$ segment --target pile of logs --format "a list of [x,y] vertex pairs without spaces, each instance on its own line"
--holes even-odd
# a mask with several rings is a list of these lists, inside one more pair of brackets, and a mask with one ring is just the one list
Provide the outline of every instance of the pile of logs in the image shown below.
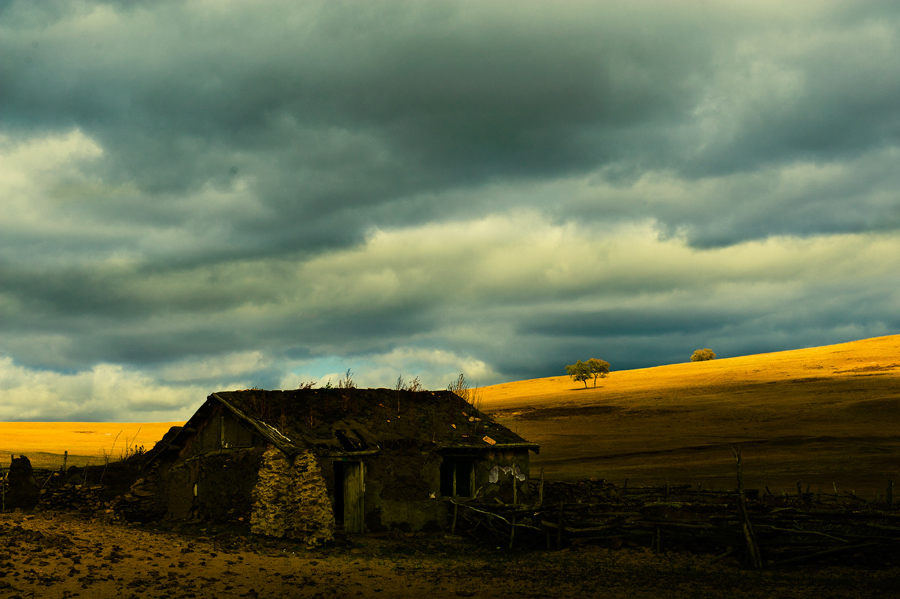
[[798,485],[798,494],[777,496],[767,491],[737,489],[730,491],[712,491],[686,485],[658,487],[619,487],[598,479],[576,482],[540,482],[535,485],[536,504],[528,505],[489,503],[475,499],[455,499],[454,532],[511,547],[552,549],[591,543],[608,547],[643,546],[658,552],[678,549],[710,554],[713,562],[732,557],[753,568],[780,566],[804,561],[834,557],[847,561],[883,562],[900,558],[900,513],[893,504],[890,481],[883,501],[867,502],[852,493],[814,494]]

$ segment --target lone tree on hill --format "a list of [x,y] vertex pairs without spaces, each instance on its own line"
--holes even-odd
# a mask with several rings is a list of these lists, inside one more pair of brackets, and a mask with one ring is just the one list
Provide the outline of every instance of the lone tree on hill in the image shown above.
[[593,386],[596,387],[597,378],[605,378],[609,373],[610,366],[608,362],[596,358],[592,358],[587,361],[588,365],[593,378]]
[[583,382],[586,389],[587,385],[587,380],[593,379],[595,388],[597,378],[602,378],[606,377],[609,371],[609,363],[603,360],[592,358],[585,362],[578,360],[575,364],[566,366],[566,372],[573,380]]
[[568,375],[576,381],[584,382],[585,388],[587,387],[586,381],[592,377],[592,374],[590,370],[590,366],[586,363],[579,360],[574,364],[566,366],[566,371]]
[[715,359],[716,355],[711,349],[705,348],[707,349],[696,349],[691,358],[692,362],[706,361]]

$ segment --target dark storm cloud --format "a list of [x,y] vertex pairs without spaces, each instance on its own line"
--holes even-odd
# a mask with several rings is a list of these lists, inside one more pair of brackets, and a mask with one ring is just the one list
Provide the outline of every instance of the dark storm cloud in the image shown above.
[[[537,6],[384,3],[376,6],[307,3],[302,5],[230,6],[205,11],[189,4],[167,3],[151,10],[75,9],[46,28],[35,26],[34,9],[23,3],[10,6],[4,14],[13,25],[2,98],[10,131],[78,126],[107,150],[100,172],[107,180],[132,182],[156,201],[129,203],[132,218],[155,219],[181,212],[166,194],[194,192],[205,184],[227,185],[235,173],[254,178],[253,187],[270,211],[255,242],[265,246],[273,232],[277,244],[293,234],[295,245],[317,247],[328,242],[317,235],[305,240],[315,225],[328,227],[345,243],[372,223],[366,208],[396,201],[411,193],[466,186],[497,177],[539,177],[591,168],[629,150],[629,130],[657,122],[663,133],[693,102],[687,80],[710,59],[700,48],[711,45],[702,29],[673,14],[667,24],[647,22],[636,35],[617,27],[628,15],[612,9],[549,14]],[[329,219],[339,211],[354,212],[342,232]],[[689,30],[694,45],[676,43]],[[403,220],[403,213],[387,213],[392,223]]]
[[690,331],[702,333],[721,328],[736,321],[737,314],[725,312],[713,314],[706,310],[687,308],[680,311],[668,307],[650,314],[645,310],[629,309],[602,310],[586,312],[567,312],[549,317],[542,315],[537,322],[528,323],[521,331],[525,335],[571,336],[595,338],[606,335],[612,336],[629,335],[664,335]]
[[209,385],[293,384],[300,377],[327,377],[353,361],[382,385],[414,365],[434,384],[464,367],[486,382],[560,373],[558,364],[595,355],[621,368],[678,361],[698,346],[713,346],[719,355],[831,342],[896,331],[900,166],[900,10],[891,2],[435,2],[59,2],[0,1],[0,383],[33,418],[26,388],[70,389],[83,405],[49,393],[43,406],[63,401],[72,414],[100,414],[104,397],[136,396],[120,413],[164,414],[153,394],[169,396],[174,410]]
[[[149,196],[118,204],[123,217],[166,225],[195,214],[177,197],[208,185],[228,187],[236,176],[246,177],[264,209],[251,215],[208,214],[247,251],[309,250],[356,242],[371,225],[422,222],[426,216],[402,204],[410,195],[476,186],[488,180],[541,179],[593,170],[630,181],[647,170],[666,169],[687,178],[721,176],[802,161],[821,163],[895,146],[900,134],[900,59],[897,51],[897,13],[875,3],[870,10],[804,6],[768,14],[722,5],[640,3],[632,7],[572,4],[556,9],[538,4],[430,4],[393,2],[367,6],[313,2],[256,6],[170,3],[132,7],[80,5],[62,14],[59,4],[46,11],[51,28],[38,27],[40,9],[16,2],[4,11],[11,28],[2,98],[10,131],[78,126],[101,144],[107,153],[97,171],[108,181],[129,182]],[[875,207],[858,218],[785,218],[773,211],[745,218],[729,207],[759,200],[756,196],[729,197],[727,222],[703,222],[704,206],[650,209],[664,229],[684,229],[697,245],[728,244],[781,232],[808,234],[865,228],[867,219],[897,224],[897,204]],[[459,199],[452,212],[470,214],[482,209],[475,195]]]

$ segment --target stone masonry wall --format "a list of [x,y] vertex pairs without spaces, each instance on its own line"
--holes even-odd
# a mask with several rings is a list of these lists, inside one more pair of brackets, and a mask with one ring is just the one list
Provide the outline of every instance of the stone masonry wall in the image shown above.
[[332,539],[335,528],[335,519],[331,500],[316,457],[310,451],[299,454],[292,459],[276,448],[270,447],[263,455],[257,484],[253,490],[254,503],[251,514],[251,529],[253,533],[276,537],[283,537],[300,540],[310,545],[316,545]]

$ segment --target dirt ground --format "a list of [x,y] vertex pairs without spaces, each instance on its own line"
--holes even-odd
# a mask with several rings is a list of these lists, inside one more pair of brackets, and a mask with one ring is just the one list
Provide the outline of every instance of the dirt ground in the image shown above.
[[816,598],[896,597],[900,586],[900,564],[843,567],[835,563],[780,570],[750,571],[733,562],[710,563],[714,556],[678,552],[655,554],[644,548],[575,547],[558,551],[510,551],[439,535],[402,535],[394,538],[359,536],[325,548],[310,549],[288,542],[252,536],[239,530],[187,524],[177,528],[141,527],[114,522],[109,514],[94,516],[54,512],[0,514],[0,598],[157,598],[360,597],[507,597],[542,598],[579,596],[617,598],[783,597]]

